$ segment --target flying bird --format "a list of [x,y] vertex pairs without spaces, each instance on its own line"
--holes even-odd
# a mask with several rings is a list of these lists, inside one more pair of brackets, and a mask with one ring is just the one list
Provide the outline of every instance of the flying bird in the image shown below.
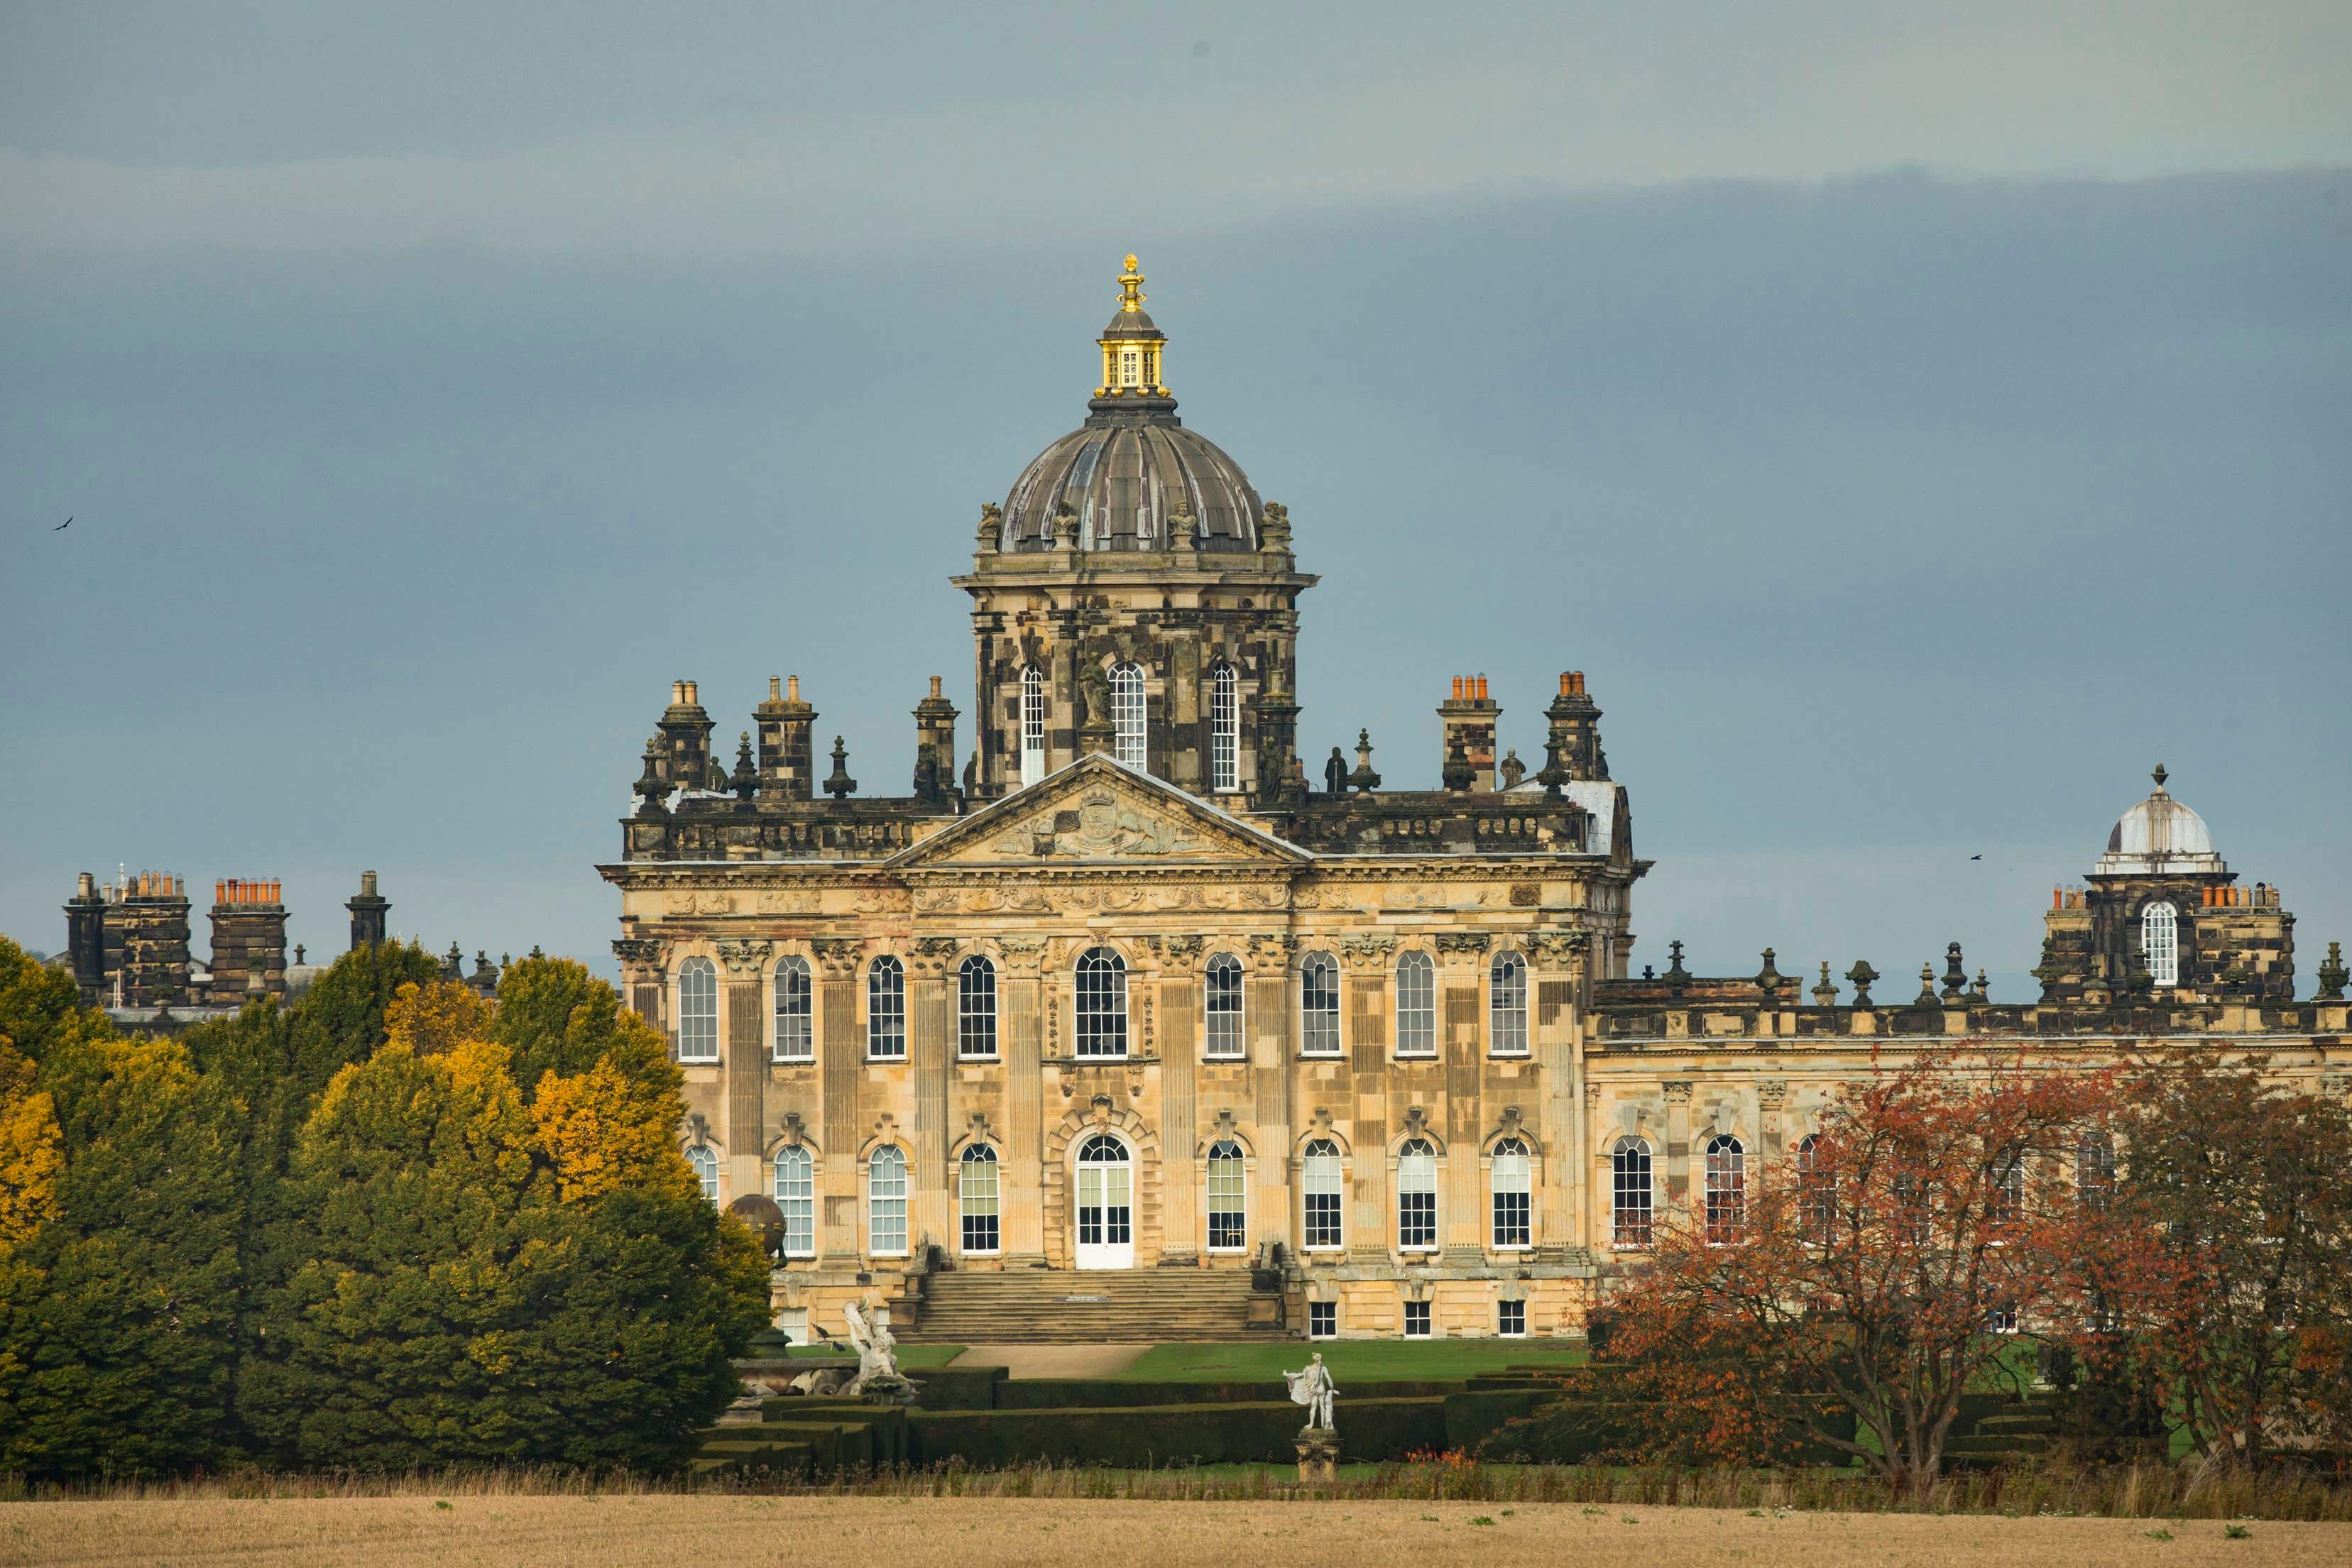
[[70,515],[65,522],[56,527],[52,531],[61,531],[69,527],[74,518]]
[[1981,853],[1970,855],[1971,861],[1981,861],[1982,857]]

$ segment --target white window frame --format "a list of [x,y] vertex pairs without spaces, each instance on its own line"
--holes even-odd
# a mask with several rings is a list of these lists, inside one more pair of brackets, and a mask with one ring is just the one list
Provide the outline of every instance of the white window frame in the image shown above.
[[677,975],[677,1061],[689,1064],[712,1064],[719,1061],[719,989],[717,968],[709,958],[694,955],[679,964]]
[[1230,792],[1239,789],[1239,704],[1237,674],[1231,664],[1221,660],[1213,668],[1211,675],[1211,791]]
[[904,1061],[907,1057],[907,998],[904,963],[894,955],[883,954],[871,960],[867,969],[866,1059],[870,1061]]
[[1040,782],[1046,775],[1046,728],[1047,708],[1044,671],[1034,665],[1024,668],[1021,678],[1019,724],[1021,767],[1021,784],[1024,787]]
[[1246,971],[1237,956],[1230,953],[1213,954],[1203,967],[1203,1059],[1230,1061],[1244,1058],[1248,1052],[1245,1024]]
[[[1440,1157],[1434,1145],[1425,1138],[1413,1138],[1400,1145],[1397,1161],[1395,1237],[1400,1252],[1435,1252],[1442,1239],[1439,1206],[1441,1182]],[[1407,1197],[1426,1198],[1425,1216],[1414,1211],[1412,1220],[1412,1229],[1409,1229]],[[1412,1239],[1424,1228],[1425,1239]],[[1416,1204],[1413,1208],[1417,1211],[1425,1206]]]
[[1113,664],[1108,672],[1114,736],[1113,759],[1139,770],[1148,770],[1148,740],[1149,704],[1143,668],[1131,661],[1122,661]]
[[1298,972],[1300,1054],[1308,1057],[1332,1059],[1343,1053],[1340,1022],[1341,998],[1339,965],[1333,955],[1317,949],[1301,957]]
[[1415,949],[1400,955],[1395,974],[1396,1055],[1406,1060],[1423,1060],[1438,1055],[1435,998],[1435,962],[1430,954]]
[[975,954],[967,956],[958,965],[958,1056],[961,1061],[987,1061],[998,1058],[1000,1048],[999,991],[994,963],[984,955]]
[[1525,958],[1514,949],[1496,954],[1489,967],[1489,1051],[1496,1057],[1524,1057],[1529,1053],[1528,1018],[1528,967]]
[[[1118,1060],[1129,1055],[1128,971],[1122,956],[1105,944],[1086,949],[1077,958],[1073,970],[1076,1019],[1073,1046],[1074,1056],[1096,1060]],[[1098,977],[1107,973],[1111,978],[1107,984]],[[1098,959],[1107,960],[1107,967],[1095,963]]]
[[1507,1298],[1497,1301],[1496,1337],[1511,1338],[1523,1338],[1527,1336],[1527,1301],[1523,1298]]
[[2169,900],[2157,900],[2145,907],[2141,917],[2143,958],[2155,986],[2172,987],[2179,983],[2178,909]]
[[815,1192],[814,1155],[803,1145],[787,1145],[778,1150],[772,1163],[772,1192],[783,1219],[783,1234],[780,1248],[781,1255],[792,1259],[815,1256]]
[[867,1251],[872,1258],[908,1256],[908,1162],[905,1152],[895,1145],[880,1145],[868,1156],[866,1179]]
[[[1212,1145],[1206,1161],[1203,1211],[1208,1222],[1208,1251],[1217,1254],[1237,1254],[1248,1251],[1248,1156],[1241,1145],[1229,1138]],[[1234,1216],[1231,1239],[1220,1241],[1217,1222],[1220,1215]],[[1231,1207],[1221,1208],[1217,1204],[1221,1196],[1230,1199]],[[1230,1184],[1226,1191],[1220,1193],[1221,1180]],[[1221,1165],[1232,1167],[1229,1172],[1220,1173]]]
[[1347,1193],[1344,1156],[1336,1140],[1318,1137],[1308,1142],[1302,1150],[1300,1166],[1301,1218],[1301,1249],[1308,1252],[1344,1252]]
[[1434,1338],[1433,1302],[1424,1299],[1402,1302],[1402,1311],[1401,1332],[1402,1337],[1415,1338]]
[[[980,1143],[968,1147],[958,1160],[958,1236],[961,1256],[995,1256],[1001,1254],[1003,1228],[1002,1187],[1002,1164],[992,1147]],[[995,1239],[989,1244],[975,1246],[972,1240],[975,1219],[985,1220]],[[975,1191],[975,1175],[985,1171],[985,1191]]]
[[1307,1305],[1308,1322],[1308,1338],[1313,1341],[1337,1339],[1339,1333],[1337,1301],[1309,1301]]
[[717,1153],[706,1144],[697,1143],[684,1152],[705,1198],[715,1206],[719,1200],[722,1164]]
[[1709,1245],[1729,1245],[1739,1240],[1746,1225],[1746,1152],[1744,1144],[1735,1134],[1718,1133],[1709,1137],[1703,1152],[1704,1166],[1703,1210],[1704,1233]]
[[[1525,1140],[1513,1135],[1497,1141],[1488,1161],[1490,1242],[1496,1251],[1522,1251],[1533,1249],[1532,1153]],[[1507,1224],[1506,1209],[1516,1207],[1516,1212]],[[1516,1206],[1508,1206],[1505,1199],[1516,1197]],[[1515,1235],[1517,1239],[1506,1239],[1507,1235]]]
[[[1612,1150],[1612,1205],[1610,1229],[1612,1249],[1622,1250],[1646,1250],[1654,1244],[1656,1203],[1654,1152],[1645,1138],[1630,1134],[1619,1139]],[[1628,1201],[1638,1197],[1638,1205]]]
[[772,972],[772,1061],[803,1063],[814,1061],[814,988],[812,969],[806,957],[790,954],[778,960]]

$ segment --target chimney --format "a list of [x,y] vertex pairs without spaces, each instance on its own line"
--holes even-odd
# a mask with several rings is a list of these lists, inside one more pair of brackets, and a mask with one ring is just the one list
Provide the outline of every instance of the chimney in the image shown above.
[[278,881],[229,879],[215,884],[215,901],[211,912],[211,982],[213,999],[234,1005],[253,995],[284,996],[285,985],[287,915]]
[[64,905],[68,920],[68,953],[83,1006],[97,1006],[104,996],[107,978],[104,948],[106,901],[100,895],[93,873],[79,873],[76,895]]
[[917,753],[913,784],[916,798],[937,810],[952,808],[957,786],[956,773],[955,728],[959,712],[942,695],[942,676],[929,676],[929,692],[913,710],[917,729]]
[[190,997],[189,904],[182,879],[168,873],[143,872],[131,880],[120,904],[121,988],[124,1007],[187,1006]]
[[1487,696],[1486,676],[1454,676],[1451,695],[1438,709],[1443,727],[1441,765],[1452,758],[1457,743],[1461,747],[1471,770],[1469,789],[1478,793],[1496,790],[1496,731],[1500,707]]
[[814,781],[813,736],[816,710],[801,699],[798,675],[787,677],[780,696],[777,678],[771,676],[768,698],[754,710],[759,753],[760,792],[764,797],[803,801],[813,799]]
[[1597,723],[1601,712],[1588,695],[1584,673],[1573,670],[1560,674],[1559,693],[1546,710],[1549,726],[1547,772],[1556,765],[1563,781],[1605,779],[1609,777],[1605,755],[1601,746]]
[[698,790],[709,788],[709,739],[713,726],[707,713],[699,705],[697,685],[693,681],[674,681],[671,702],[657,724],[662,741],[662,779],[673,788]]
[[360,892],[345,904],[351,917],[351,946],[352,950],[380,946],[385,941],[388,901],[378,895],[378,873],[369,870],[362,872]]

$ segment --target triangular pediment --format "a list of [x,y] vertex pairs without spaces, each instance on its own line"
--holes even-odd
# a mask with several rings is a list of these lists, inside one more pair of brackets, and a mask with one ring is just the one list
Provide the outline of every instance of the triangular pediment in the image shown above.
[[1299,864],[1312,858],[1306,852],[1150,775],[1096,753],[1012,794],[901,852],[888,863],[895,869],[961,866],[1143,863]]

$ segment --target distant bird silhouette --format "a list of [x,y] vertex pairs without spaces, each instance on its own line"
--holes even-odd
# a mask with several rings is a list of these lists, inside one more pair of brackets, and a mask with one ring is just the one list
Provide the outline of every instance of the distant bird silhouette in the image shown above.
[[1969,857],[1971,861],[1981,861],[1982,857],[1980,853],[1974,854]]
[[74,518],[71,515],[64,523],[57,526],[52,531],[61,531],[69,527]]

